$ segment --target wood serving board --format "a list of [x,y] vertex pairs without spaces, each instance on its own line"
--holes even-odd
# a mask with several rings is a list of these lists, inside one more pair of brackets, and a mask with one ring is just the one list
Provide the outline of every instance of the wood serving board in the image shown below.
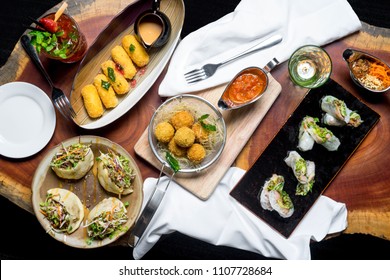
[[[281,92],[281,85],[273,78],[271,74],[268,74],[269,80],[269,86],[260,99],[256,102],[240,109],[225,111],[222,112],[227,128],[227,138],[224,149],[218,161],[208,168],[205,173],[188,177],[175,176],[174,180],[180,185],[202,200],[207,200],[213,192],[226,172],[232,165],[266,114]],[[148,127],[142,135],[134,147],[136,154],[144,159],[155,167],[161,170],[161,164],[153,153],[149,145],[148,138]],[[214,89],[203,91],[197,94],[206,99],[218,108],[217,103],[227,84],[213,88]]]

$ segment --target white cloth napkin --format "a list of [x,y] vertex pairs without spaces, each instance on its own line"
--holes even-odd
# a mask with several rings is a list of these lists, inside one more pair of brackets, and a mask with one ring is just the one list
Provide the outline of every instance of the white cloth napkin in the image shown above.
[[[173,55],[166,75],[159,88],[159,95],[166,97],[184,93],[193,92],[225,83],[231,80],[238,72],[246,67],[253,66],[264,67],[274,56],[281,62],[287,60],[296,49],[302,45],[311,44],[322,46],[361,29],[361,23],[349,4],[346,0],[242,0],[233,12],[212,23],[205,26],[185,37],[179,44]],[[212,77],[200,82],[190,85],[185,82],[184,73],[199,67],[207,63],[214,63],[223,61],[255,45],[265,38],[277,33],[283,35],[283,41],[276,46],[252,54],[220,68]]]
[[[255,252],[268,257],[286,259],[310,259],[310,240],[320,241],[328,234],[343,231],[347,225],[347,212],[345,204],[336,202],[325,196],[319,198],[289,238],[287,239],[249,211],[232,197],[229,193],[244,174],[244,170],[235,167],[231,167],[209,199],[204,202],[175,183],[171,183],[161,203],[144,234],[139,240],[133,251],[133,257],[140,260],[154,245],[162,235],[178,231],[188,236],[216,245],[222,245]],[[144,192],[145,196],[143,208],[154,189],[157,179],[149,178],[144,181]],[[167,182],[167,177],[163,177],[158,187],[164,187]]]

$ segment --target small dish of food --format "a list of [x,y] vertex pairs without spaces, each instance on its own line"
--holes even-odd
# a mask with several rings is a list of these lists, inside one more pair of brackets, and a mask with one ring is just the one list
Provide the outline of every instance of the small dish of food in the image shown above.
[[[95,129],[108,125],[129,111],[146,93],[160,75],[172,54],[180,38],[180,34],[184,19],[184,4],[182,0],[162,0],[159,11],[167,16],[166,20],[171,22],[167,36],[163,36],[165,42],[157,48],[147,48],[140,42],[135,29],[135,19],[146,10],[150,9],[150,1],[137,1],[131,4],[114,18],[98,36],[87,52],[80,64],[74,79],[70,97],[70,101],[78,116],[73,121],[79,126],[86,129]],[[152,23],[146,22],[148,26]]]
[[172,158],[177,164],[177,173],[185,174],[194,173],[198,173],[216,162],[223,150],[226,140],[226,126],[223,117],[216,107],[206,100],[198,96],[192,95],[180,95],[169,99],[162,104],[155,112],[151,119],[148,131],[148,137],[151,149],[160,162],[169,168],[172,168]]
[[227,86],[224,91],[218,102],[218,107],[222,110],[228,110],[241,108],[245,106],[253,103],[260,99],[265,91],[267,90],[269,82],[268,73],[280,62],[274,57],[263,69],[258,67],[249,67],[242,70],[235,76]]
[[390,89],[390,68],[387,64],[377,57],[364,52],[352,49],[346,49],[343,53],[343,58],[347,63],[350,73],[352,80],[359,86],[367,90],[367,91],[379,93],[385,92]]

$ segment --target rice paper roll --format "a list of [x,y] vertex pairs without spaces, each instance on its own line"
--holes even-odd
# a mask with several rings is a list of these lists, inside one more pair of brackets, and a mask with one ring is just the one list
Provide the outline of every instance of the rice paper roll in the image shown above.
[[110,150],[106,153],[101,153],[97,160],[98,180],[102,187],[107,191],[112,193],[121,195],[125,195],[129,194],[133,192],[133,184],[135,176],[134,171],[130,165],[129,159],[122,155],[116,153]]
[[361,118],[360,114],[356,113],[358,112],[352,111],[350,115],[349,123],[348,124],[354,127],[356,127],[360,126],[361,123],[362,125],[363,120]]
[[307,131],[307,127],[306,118],[303,118],[305,119],[301,122],[299,130],[298,143],[298,149],[302,151],[307,151],[312,149],[314,145],[315,141]]
[[107,60],[101,64],[101,68],[111,84],[115,92],[120,95],[127,93],[130,89],[130,85],[129,83],[123,75],[118,70],[114,61],[110,60]]
[[89,145],[79,143],[78,143],[67,146],[68,147],[63,146],[53,157],[50,163],[51,168],[55,172],[58,177],[65,179],[71,179],[76,180],[80,179],[85,176],[94,164],[94,155]]
[[279,175],[273,174],[272,177],[265,182],[261,191],[258,197],[261,205],[263,209],[272,211],[273,209],[269,201],[269,193],[272,189],[276,188],[280,185],[282,185],[278,188],[283,188],[284,184],[284,177]]
[[334,117],[328,113],[325,113],[323,116],[322,121],[325,125],[334,126],[336,126],[341,127],[346,125],[346,123],[345,122]]
[[86,226],[87,230],[88,236],[93,239],[103,239],[107,237],[112,237],[117,234],[121,231],[128,231],[124,226],[128,220],[126,207],[124,205],[118,198],[113,197],[109,197],[104,199],[95,206],[89,213]]
[[325,112],[331,115],[337,119],[344,122],[346,125],[349,121],[350,110],[347,107],[344,101],[340,100],[333,96],[329,95],[326,96],[321,99],[321,109]]
[[315,174],[315,162],[303,159],[296,151],[290,151],[284,161],[293,171],[294,175],[298,181],[298,184],[296,188],[296,195],[300,195],[304,196],[311,191],[314,184]]
[[99,74],[95,76],[94,81],[93,83],[97,90],[99,96],[105,108],[109,109],[117,106],[118,102],[115,92],[108,79],[104,74]]
[[356,127],[360,125],[362,121],[359,114],[353,111],[348,108],[344,101],[330,95],[322,97],[321,104],[321,109],[328,114],[332,116],[339,121],[339,123],[335,122],[329,122],[325,124],[332,125],[336,125],[341,126],[340,123],[348,124],[348,125]]
[[116,46],[111,50],[111,54],[112,58],[117,65],[119,65],[124,77],[127,79],[133,79],[135,75],[137,72],[137,70],[132,61],[124,49],[120,46]]
[[298,181],[299,182],[303,184],[307,183],[313,180],[315,175],[315,166],[314,162],[307,160],[303,159],[296,151],[290,151],[287,156],[284,160],[287,165],[292,168],[294,175]]
[[271,211],[276,211],[281,217],[286,218],[290,217],[294,212],[294,207],[290,197],[283,189],[284,185],[284,177],[276,174],[273,174],[271,178],[265,182],[261,191],[258,198],[263,209]]
[[316,143],[321,145],[325,147],[328,151],[336,151],[340,145],[340,140],[328,129],[320,126],[316,123],[319,121],[318,118],[313,118],[308,116],[306,117],[305,117],[303,121],[305,130],[307,131],[309,135],[313,138]]
[[272,207],[282,218],[287,218],[291,217],[294,212],[294,206],[290,197],[284,190],[280,190],[274,189],[276,190],[271,190],[269,194],[269,200]]
[[84,208],[79,198],[72,192],[68,190],[59,188],[48,189],[46,196],[46,200],[40,203],[40,211],[46,218],[50,222],[51,228],[53,231],[66,234],[70,234],[78,229],[84,217]]

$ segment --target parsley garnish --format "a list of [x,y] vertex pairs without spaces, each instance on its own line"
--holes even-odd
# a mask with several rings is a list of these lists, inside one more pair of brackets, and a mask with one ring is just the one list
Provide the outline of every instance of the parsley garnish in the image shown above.
[[129,49],[132,54],[135,50],[136,48],[132,43],[129,48]]
[[103,89],[108,90],[111,84],[107,81],[101,80],[101,84],[102,88],[105,88]]
[[108,76],[110,79],[111,80],[114,82],[115,82],[115,73],[113,68],[109,67],[107,68]]
[[205,123],[203,120],[207,119],[209,116],[209,114],[204,114],[206,115],[203,115],[198,119],[201,125],[205,130],[210,131],[216,131],[216,126],[214,125]]
[[34,30],[29,33],[31,36],[31,43],[36,49],[39,54],[43,48],[46,52],[64,59],[68,58],[67,57],[66,52],[67,54],[68,48],[72,45],[67,43],[61,44],[58,41],[58,37],[62,36],[64,32],[62,30],[58,32],[54,33],[51,33],[46,31],[42,31]]

